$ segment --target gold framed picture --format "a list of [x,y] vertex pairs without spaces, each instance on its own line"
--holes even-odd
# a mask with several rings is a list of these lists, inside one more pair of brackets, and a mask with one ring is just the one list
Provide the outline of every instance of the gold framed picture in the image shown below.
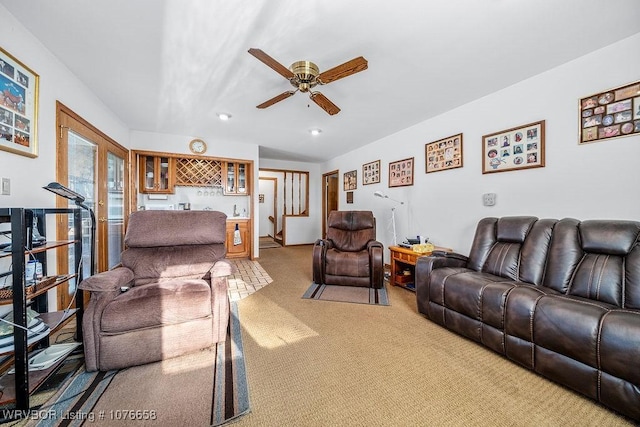
[[482,166],[483,174],[540,167],[545,167],[545,153],[544,149],[545,137],[545,120],[541,121],[532,123],[483,136],[482,155]]
[[414,181],[414,157],[398,161],[389,163],[389,187],[412,186]]
[[463,166],[463,134],[461,133],[440,140],[425,144],[425,147],[426,173],[436,172],[444,170],[458,168]]
[[0,105],[0,149],[21,155],[34,158],[38,156],[37,124],[38,120],[38,98],[39,76],[24,64],[0,47],[0,86],[3,90]]
[[614,88],[582,98],[579,102],[579,144],[583,144],[593,142],[640,133],[640,81]]
[[357,189],[357,172],[358,171],[354,170],[353,171],[345,172],[343,175],[343,187],[344,191],[353,190]]

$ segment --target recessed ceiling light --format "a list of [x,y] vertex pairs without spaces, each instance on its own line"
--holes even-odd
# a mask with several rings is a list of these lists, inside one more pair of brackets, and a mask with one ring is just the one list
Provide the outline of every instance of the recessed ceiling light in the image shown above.
[[217,113],[217,117],[218,116],[220,120],[225,121],[229,120],[232,117],[231,114],[225,113]]
[[312,129],[309,131],[311,134],[311,135],[315,136],[319,135],[322,131],[321,129]]

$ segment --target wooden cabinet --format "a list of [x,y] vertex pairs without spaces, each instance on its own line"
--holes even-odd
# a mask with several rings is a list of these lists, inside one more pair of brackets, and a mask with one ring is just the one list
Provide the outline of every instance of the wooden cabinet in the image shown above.
[[[250,219],[239,219],[235,220],[227,218],[226,231],[227,258],[241,258],[250,256],[251,243],[250,226]],[[241,243],[239,244],[234,244],[234,234],[236,229],[236,225],[240,233]]]
[[249,181],[248,164],[241,162],[230,162],[228,161],[224,163],[224,194],[229,195],[246,195],[250,194],[249,189]]
[[175,178],[175,158],[167,156],[139,155],[139,189],[140,193],[169,194],[174,194]]
[[[14,372],[5,372],[0,378],[0,405],[15,404],[16,409],[25,410],[30,408],[29,396],[58,370],[64,359],[58,360],[51,366],[43,370],[28,370],[29,356],[33,350],[49,347],[49,336],[60,329],[75,316],[77,337],[81,340],[82,334],[81,318],[83,307],[82,291],[78,290],[75,298],[76,306],[68,310],[48,312],[48,291],[72,280],[79,281],[77,269],[82,257],[82,218],[80,209],[61,208],[28,209],[22,208],[0,208],[0,223],[10,223],[11,231],[10,252],[0,251],[0,258],[11,257],[11,267],[9,271],[0,272],[0,277],[11,277],[12,286],[0,290],[0,305],[12,305],[14,322],[20,327],[13,329],[12,342],[6,341],[7,337],[3,338],[3,346],[0,350],[0,371],[6,371],[14,363]],[[71,240],[57,241],[48,241],[35,246],[32,231],[34,216],[38,218],[38,234],[46,235],[46,215],[59,215],[63,221],[67,221],[74,236]],[[47,252],[51,250],[67,248],[69,264],[74,270],[66,274],[52,275],[47,267]],[[29,259],[42,263],[42,276],[27,277],[27,270],[31,276],[34,272],[26,266]],[[28,311],[34,312],[43,323],[32,327],[27,334]]]
[[[399,286],[415,292],[415,266],[418,258],[422,256],[428,256],[432,254],[432,252],[421,253],[415,252],[410,249],[397,246],[391,246],[389,247],[391,258],[391,272],[390,283],[394,286]],[[434,250],[446,252],[452,252],[450,248],[435,247]]]

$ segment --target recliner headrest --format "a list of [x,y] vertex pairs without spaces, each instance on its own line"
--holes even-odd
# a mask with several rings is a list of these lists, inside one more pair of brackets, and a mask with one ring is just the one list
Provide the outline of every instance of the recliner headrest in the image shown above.
[[218,211],[137,211],[130,215],[124,242],[127,247],[153,247],[214,244],[225,243],[226,237],[226,214]]
[[621,220],[584,220],[579,225],[580,236],[583,250],[587,252],[623,256],[629,253],[638,242],[640,234],[640,222]]
[[372,211],[333,211],[329,213],[328,224],[329,227],[343,230],[358,230],[375,227],[375,220]]
[[499,242],[516,243],[523,243],[528,233],[534,224],[538,219],[537,217],[527,216],[513,216],[511,217],[505,217],[499,218],[497,224],[496,237]]

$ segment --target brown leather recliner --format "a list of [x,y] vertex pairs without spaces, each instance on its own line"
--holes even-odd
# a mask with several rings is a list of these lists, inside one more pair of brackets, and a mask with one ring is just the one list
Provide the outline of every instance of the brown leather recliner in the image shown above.
[[83,333],[86,371],[117,369],[162,360],[205,348],[225,339],[229,316],[229,305],[227,276],[232,273],[232,266],[225,260],[226,214],[215,211],[140,211],[131,213],[124,242],[127,248],[121,255],[121,265],[111,270],[91,276],[80,283],[80,288],[91,292],[91,297],[83,318]]
[[376,224],[372,211],[333,211],[329,214],[327,235],[326,239],[319,239],[315,242],[313,250],[313,280],[317,284],[355,286],[377,288],[382,288],[384,275],[383,256],[383,245],[376,240]]

